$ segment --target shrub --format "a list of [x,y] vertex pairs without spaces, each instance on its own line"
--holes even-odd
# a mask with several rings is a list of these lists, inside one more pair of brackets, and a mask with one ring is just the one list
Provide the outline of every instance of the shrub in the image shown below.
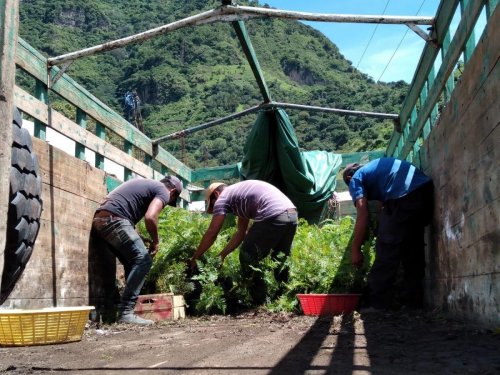
[[[234,311],[234,307],[251,307],[246,282],[241,278],[238,249],[227,256],[222,267],[218,255],[236,230],[235,218],[229,215],[216,241],[198,262],[197,270],[193,273],[188,268],[188,262],[198,245],[211,220],[210,216],[181,209],[165,208],[162,213],[159,221],[160,249],[154,259],[152,268],[145,283],[144,291],[148,293],[159,293],[170,292],[184,295],[192,313],[199,314],[223,314]],[[268,290],[266,307],[272,311],[293,311],[298,309],[296,293],[344,293],[361,292],[366,282],[366,274],[373,261],[374,238],[370,236],[363,246],[365,261],[363,267],[356,269],[351,266],[351,244],[355,221],[350,216],[337,220],[328,220],[319,225],[308,224],[304,219],[300,221],[293,243],[290,257],[284,262],[289,268],[289,282],[281,287],[274,278],[274,269],[281,264],[281,260],[273,261],[269,256],[261,263],[260,268]],[[143,222],[138,228],[141,234],[147,234]]]

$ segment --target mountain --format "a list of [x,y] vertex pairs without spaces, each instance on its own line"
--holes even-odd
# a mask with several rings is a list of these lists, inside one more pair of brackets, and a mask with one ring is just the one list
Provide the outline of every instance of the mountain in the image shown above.
[[[263,102],[258,87],[231,24],[219,23],[186,28],[137,44],[77,60],[68,69],[69,75],[118,112],[125,114],[124,98],[125,92],[136,90],[141,101],[141,111],[146,133],[153,138],[204,123]],[[256,19],[246,21],[246,26],[274,101],[368,111],[398,113],[408,87],[404,82],[376,83],[368,76],[355,69],[334,44],[318,31],[297,21],[274,19]],[[121,0],[20,0],[20,36],[48,57],[56,56],[148,30],[218,6],[221,1]],[[295,110],[288,110],[301,147],[307,150],[319,149],[342,152],[384,149],[392,131],[392,121]],[[234,121],[189,135],[185,139],[165,141],[162,146],[192,167],[232,164],[241,160],[244,141],[256,115],[250,115]],[[255,1],[237,1],[241,5],[267,6]],[[57,109],[70,111],[65,103],[56,103]],[[21,76],[20,84],[26,81]]]

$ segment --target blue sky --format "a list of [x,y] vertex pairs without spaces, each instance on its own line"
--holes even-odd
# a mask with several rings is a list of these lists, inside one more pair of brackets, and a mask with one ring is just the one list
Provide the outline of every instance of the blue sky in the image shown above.
[[[319,30],[337,45],[342,53],[354,66],[374,79],[386,82],[402,80],[411,82],[423,48],[425,43],[421,37],[403,25],[383,25],[316,22],[305,22],[309,25]],[[354,14],[408,16],[435,16],[440,0],[292,0],[261,0],[261,2],[280,9],[319,13]]]

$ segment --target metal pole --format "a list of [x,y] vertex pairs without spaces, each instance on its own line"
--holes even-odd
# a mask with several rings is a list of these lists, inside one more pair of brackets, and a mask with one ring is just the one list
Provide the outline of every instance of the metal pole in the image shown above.
[[348,116],[358,116],[371,117],[385,119],[389,119],[398,122],[399,118],[397,114],[382,113],[362,111],[347,110],[323,107],[275,102],[263,103],[240,112],[232,114],[222,118],[215,120],[167,135],[160,137],[152,141],[153,146],[167,140],[175,139],[194,132],[205,129],[230,121],[261,110],[277,108],[283,108],[331,113]]
[[271,102],[271,95],[268,87],[265,81],[264,76],[249,36],[245,25],[243,21],[236,21],[232,23],[245,55],[248,61],[255,78],[264,100],[264,102]]
[[262,105],[257,105],[237,113],[232,114],[222,118],[210,121],[206,123],[173,133],[168,135],[162,136],[152,141],[152,145],[156,145],[166,140],[179,138],[180,137],[194,132],[212,127],[244,116],[252,113],[256,112],[262,108]]
[[303,105],[288,103],[273,102],[271,103],[266,103],[261,107],[266,108],[272,107],[293,109],[302,110],[306,110],[316,112],[324,112],[331,113],[348,116],[372,117],[377,118],[394,120],[398,120],[399,116],[400,115],[394,114],[363,111],[348,110],[325,107],[312,106],[308,105]]
[[236,14],[245,19],[253,17],[269,17],[284,18],[298,20],[325,22],[352,23],[366,23],[389,24],[406,24],[410,23],[418,25],[432,25],[434,21],[434,17],[411,16],[366,15],[344,14],[333,14],[315,13],[294,11],[244,6],[227,6],[223,8],[224,14]]
[[169,24],[154,28],[144,32],[109,42],[70,53],[47,59],[48,66],[59,65],[83,57],[93,55],[99,52],[103,52],[127,46],[128,45],[150,39],[156,36],[188,26],[196,25],[202,21],[206,20],[220,13],[219,8],[214,10],[211,10],[173,22]]
[[357,23],[398,24],[432,25],[434,21],[433,17],[370,15],[332,14],[313,13],[254,7],[242,6],[224,5],[224,6],[182,19],[178,21],[137,34],[95,46],[55,57],[47,59],[48,66],[59,65],[69,61],[122,47],[149,39],[184,27],[200,25],[215,22],[232,22],[251,18],[266,17],[284,18],[296,20],[316,21],[323,22]]

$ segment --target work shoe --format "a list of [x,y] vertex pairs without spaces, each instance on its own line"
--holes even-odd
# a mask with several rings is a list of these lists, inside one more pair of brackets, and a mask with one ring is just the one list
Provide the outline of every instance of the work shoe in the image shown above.
[[120,317],[117,322],[123,324],[147,325],[151,325],[155,323],[151,320],[145,319],[138,316],[133,313],[125,313],[120,316]]

